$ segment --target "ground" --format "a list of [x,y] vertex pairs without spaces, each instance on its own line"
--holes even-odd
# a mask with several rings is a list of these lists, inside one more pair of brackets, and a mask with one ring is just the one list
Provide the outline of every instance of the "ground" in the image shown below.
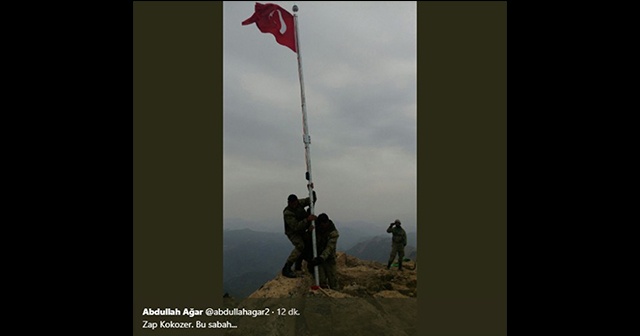
[[381,263],[361,260],[343,253],[338,253],[337,262],[339,289],[313,289],[315,283],[313,274],[303,271],[296,272],[300,277],[292,279],[277,275],[273,280],[269,281],[245,299],[226,299],[227,306],[259,310],[269,313],[269,315],[255,317],[239,316],[229,316],[229,320],[239,327],[226,333],[232,335],[243,335],[247,334],[266,335],[414,335],[417,315],[417,263],[413,261],[405,261],[401,271],[394,267],[389,270]]

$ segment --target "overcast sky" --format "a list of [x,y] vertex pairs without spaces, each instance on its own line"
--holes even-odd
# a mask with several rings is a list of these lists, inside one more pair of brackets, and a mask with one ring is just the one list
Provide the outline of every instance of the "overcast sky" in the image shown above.
[[[417,215],[416,96],[417,67],[416,50],[416,2],[400,1],[376,2],[266,1],[260,3],[275,3],[291,13],[294,4],[298,6],[298,28],[309,134],[311,138],[310,153],[312,177],[318,197],[315,214],[326,212],[337,224],[352,221],[363,221],[385,225],[398,218],[407,229],[415,228]],[[299,73],[296,53],[276,42],[273,35],[260,32],[255,24],[244,26],[240,23],[254,14],[255,1],[225,1],[223,34],[224,82],[223,149],[224,219],[237,218],[250,221],[282,221],[282,212],[289,194],[307,197],[305,174],[306,168]]]

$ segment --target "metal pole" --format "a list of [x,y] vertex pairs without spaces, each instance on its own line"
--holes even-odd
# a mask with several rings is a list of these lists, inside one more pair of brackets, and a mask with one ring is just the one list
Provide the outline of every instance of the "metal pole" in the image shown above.
[[[303,77],[300,44],[298,36],[299,36],[298,30],[297,17],[298,6],[294,4],[293,9],[294,15],[295,38],[297,54],[299,76],[301,93],[301,103],[303,118],[303,140],[305,147],[305,155],[307,171],[306,178],[308,180],[309,188],[310,210],[311,214],[315,214],[314,210],[313,187],[313,182],[311,169],[310,148],[310,142],[311,144],[310,136],[308,132],[306,106]],[[316,238],[315,221],[311,221],[314,228],[312,231],[313,257],[317,258]],[[314,268],[315,284],[319,287],[319,279],[318,268],[317,264]]]

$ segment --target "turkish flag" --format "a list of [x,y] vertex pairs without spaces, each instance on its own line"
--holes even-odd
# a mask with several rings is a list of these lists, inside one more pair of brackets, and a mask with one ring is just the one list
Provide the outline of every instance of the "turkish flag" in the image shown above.
[[297,52],[295,41],[295,32],[293,15],[276,4],[269,3],[265,4],[257,3],[256,1],[254,14],[249,18],[243,21],[241,25],[247,25],[255,23],[261,32],[266,33],[270,33],[274,35],[277,43],[289,47],[292,51]]

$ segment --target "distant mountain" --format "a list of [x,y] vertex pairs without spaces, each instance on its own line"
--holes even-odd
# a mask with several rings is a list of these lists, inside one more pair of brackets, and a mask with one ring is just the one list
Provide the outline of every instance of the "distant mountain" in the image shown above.
[[[382,223],[373,223],[362,221],[341,221],[340,219],[332,218],[341,235],[338,249],[342,251],[346,251],[358,243],[372,238],[378,235],[384,235],[388,224]],[[283,233],[283,226],[282,219],[268,219],[258,222],[245,220],[237,218],[225,218],[223,227],[225,231],[232,231],[246,229],[262,232]],[[405,228],[408,235],[408,244],[415,246],[415,237],[411,238],[411,231],[415,236],[415,226],[409,226]]]
[[254,231],[267,232],[283,232],[283,224],[282,220],[266,220],[258,222],[250,221],[237,218],[225,218],[223,225],[225,231],[229,230],[234,230],[249,229]]
[[293,246],[283,233],[260,232],[247,229],[240,230],[229,230],[223,232],[223,283],[224,291],[239,297],[249,294],[280,272]]
[[[375,226],[367,222],[359,221],[346,222],[342,223],[335,221],[336,227],[340,234],[338,241],[338,251],[342,251],[345,252],[351,249],[357,244],[371,239],[377,236],[386,234],[386,228],[379,225]],[[408,245],[416,246],[416,232],[407,232],[407,239]]]
[[[391,250],[391,235],[379,235],[357,244],[350,249],[346,251],[347,254],[363,260],[375,261],[386,264],[389,258]],[[407,240],[408,244],[405,248],[405,258],[415,259],[416,251],[416,247],[410,245],[409,233],[407,235]],[[414,238],[415,234],[413,234]]]
[[338,239],[337,250],[340,251],[346,251],[350,249],[357,244],[363,241],[373,238],[377,234],[358,228],[354,228],[347,226],[340,226],[340,228],[336,222],[336,227],[340,235]]

